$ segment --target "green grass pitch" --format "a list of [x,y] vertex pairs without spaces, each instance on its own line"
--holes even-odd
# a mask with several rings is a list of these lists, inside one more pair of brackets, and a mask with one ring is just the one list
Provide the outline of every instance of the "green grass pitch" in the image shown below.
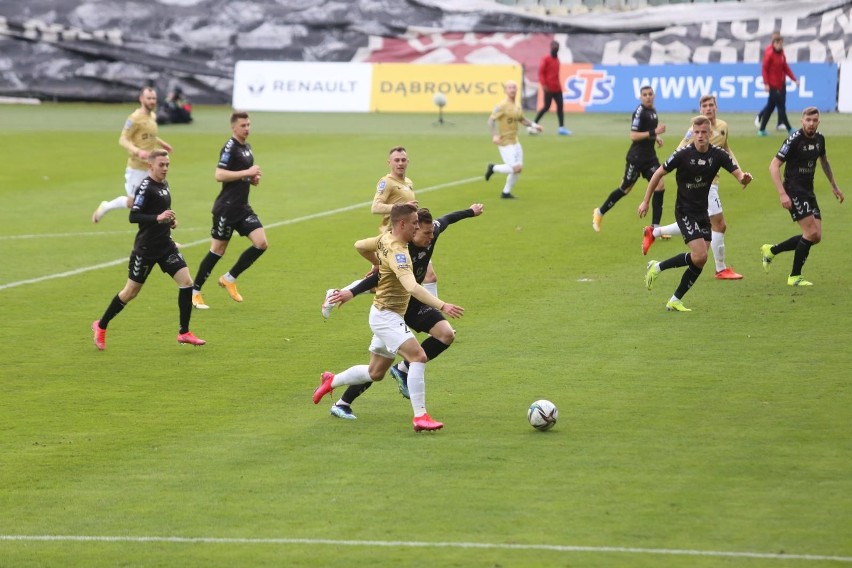
[[[785,286],[793,254],[778,255],[769,275],[762,271],[759,247],[797,234],[769,179],[768,166],[783,135],[756,138],[750,115],[726,115],[738,161],[757,178],[744,192],[727,173],[721,180],[729,264],[746,277],[740,282],[715,281],[711,262],[685,300],[692,313],[667,313],[663,306],[680,279],[680,270],[663,273],[650,293],[643,286],[644,263],[686,250],[680,239],[656,243],[647,258],[640,253],[642,221],[636,215],[643,182],[605,217],[601,234],[591,231],[591,214],[622,176],[629,115],[567,115],[572,138],[556,137],[554,115],[544,117],[545,134],[522,137],[526,164],[512,201],[498,199],[504,178],[481,179],[487,162],[498,160],[482,115],[448,115],[442,127],[429,115],[253,114],[252,146],[265,178],[250,200],[266,226],[271,248],[239,281],[245,303],[235,304],[211,279],[204,291],[211,310],[193,313],[191,329],[209,342],[201,349],[177,345],[176,285],[155,271],[141,293],[110,325],[106,352],[95,350],[89,327],[124,283],[135,228],[123,213],[111,212],[96,226],[89,219],[97,203],[123,193],[124,155],[116,140],[131,105],[43,105],[39,107],[0,106],[0,195],[3,205],[0,249],[0,567],[178,566],[711,567],[829,566],[852,562],[852,395],[850,388],[852,203],[837,204],[821,171],[816,176],[825,234],[804,268],[811,290]],[[327,413],[335,397],[315,406],[309,400],[322,372],[367,362],[369,298],[358,298],[323,321],[318,310],[326,287],[346,285],[368,268],[351,246],[379,225],[368,206],[391,146],[407,146],[421,203],[439,215],[483,201],[484,216],[455,224],[441,238],[434,259],[442,299],[466,307],[454,346],[427,367],[427,407],[447,427],[431,435],[412,432],[410,407],[389,377],[355,403],[356,421],[339,421]],[[201,107],[192,126],[163,126],[159,134],[175,147],[169,180],[180,225],[175,233],[193,274],[207,249],[217,153],[229,134],[227,108]],[[828,113],[822,128],[839,185],[852,199],[852,117]],[[561,420],[551,432],[536,432],[525,422],[526,407],[540,397],[558,405]],[[664,115],[666,157],[687,127],[689,115]],[[236,237],[213,278],[229,269],[249,241]],[[671,221],[675,192],[667,192],[665,222]]]

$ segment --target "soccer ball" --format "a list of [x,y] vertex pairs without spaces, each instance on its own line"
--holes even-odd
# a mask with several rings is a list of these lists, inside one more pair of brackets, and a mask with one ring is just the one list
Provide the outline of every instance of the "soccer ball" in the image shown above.
[[540,134],[540,132],[536,126],[532,125],[527,127],[526,126],[527,133],[530,135],[535,136]]
[[442,93],[436,93],[433,97],[433,102],[436,106],[441,107],[445,106],[447,102],[446,96]]
[[556,423],[558,419],[558,410],[552,402],[543,399],[534,402],[530,406],[527,413],[528,421],[536,430],[545,431],[553,427]]

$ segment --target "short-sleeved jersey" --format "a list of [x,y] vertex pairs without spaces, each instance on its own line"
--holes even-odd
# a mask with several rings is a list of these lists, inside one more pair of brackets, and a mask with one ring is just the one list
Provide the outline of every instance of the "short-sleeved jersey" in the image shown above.
[[[728,126],[725,121],[717,118],[715,124],[711,124],[711,129],[710,144],[720,147],[727,150],[730,153],[728,145]],[[678,146],[679,149],[684,147],[693,141],[693,134],[691,126],[686,132],[683,139]],[[714,182],[718,180],[718,175],[717,175]]]
[[[129,115],[123,127],[122,135],[126,138],[135,146],[149,152],[158,148],[157,136],[158,130],[155,113],[139,108]],[[144,160],[139,158],[133,154],[129,152],[127,163],[128,168],[139,170],[148,170],[148,163]]]
[[[245,177],[232,181],[223,182],[221,190],[216,199],[213,206],[213,215],[225,216],[228,219],[240,217],[248,206],[248,199],[251,186],[250,178]],[[232,171],[240,171],[252,168],[254,161],[251,145],[239,143],[235,138],[230,138],[220,152],[217,168]]]
[[[171,208],[171,199],[169,186],[167,181],[157,182],[150,177],[146,177],[135,191],[134,199],[131,209],[131,216],[133,212],[155,216]],[[134,243],[134,252],[140,256],[147,258],[158,258],[171,241],[171,230],[169,224],[152,221],[147,221],[139,224],[139,228]]]
[[398,240],[392,232],[388,231],[370,240],[380,261],[379,280],[373,304],[379,309],[393,311],[404,316],[411,295],[400,282],[400,277],[406,274],[412,274],[412,261],[408,251],[408,243]]
[[817,162],[826,155],[825,141],[824,137],[818,130],[811,139],[805,135],[801,128],[787,138],[777,153],[776,158],[785,164],[784,175],[784,187],[788,190],[798,190],[810,192],[814,192],[814,180]]
[[[631,132],[650,132],[655,130],[658,125],[658,117],[655,108],[647,108],[640,104],[633,113],[631,125]],[[656,159],[655,139],[643,139],[632,142],[627,154],[627,160],[635,164],[641,164]]]
[[[413,182],[407,176],[404,180],[400,180],[391,174],[387,174],[378,181],[374,198],[373,203],[393,204],[400,204],[416,200],[413,188]],[[382,222],[379,228],[381,231],[388,230],[390,226],[390,213],[386,213],[383,217]]]
[[515,144],[518,142],[518,126],[521,122],[523,118],[523,111],[521,107],[513,102],[506,100],[495,107],[490,117],[496,124],[500,138],[499,145],[504,146]]
[[667,172],[677,170],[676,176],[677,186],[676,209],[685,212],[691,212],[697,215],[706,215],[710,187],[719,170],[723,168],[730,173],[738,168],[728,153],[720,147],[711,144],[706,152],[699,152],[695,147],[694,142],[684,147],[675,151],[665,162],[662,166]]
[[425,247],[420,247],[411,242],[408,246],[409,253],[413,262],[413,271],[417,282],[421,284],[425,278],[429,263],[433,254],[438,238],[448,226],[462,219],[466,218],[473,217],[475,213],[470,209],[453,212],[433,221],[433,237],[429,245]]

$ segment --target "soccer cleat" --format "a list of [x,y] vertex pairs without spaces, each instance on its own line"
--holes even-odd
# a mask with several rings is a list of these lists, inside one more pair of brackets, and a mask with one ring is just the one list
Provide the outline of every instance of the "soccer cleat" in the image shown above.
[[506,199],[516,199],[516,196],[511,193],[501,193],[501,198]]
[[686,307],[681,300],[670,300],[666,305],[666,310],[669,311],[688,312],[693,311]]
[[92,223],[98,223],[103,216],[104,216],[107,211],[106,207],[108,206],[108,201],[102,201],[99,205],[94,212],[92,216]]
[[759,137],[764,137],[768,136],[768,135],[765,130],[758,130],[757,135]]
[[559,127],[558,131],[558,135],[563,136],[569,136],[573,133],[571,131],[565,127]]
[[422,415],[414,417],[412,421],[415,432],[419,432],[423,430],[432,431],[441,429],[443,427],[443,423],[434,420],[426,413],[422,414]]
[[813,283],[804,279],[800,274],[796,276],[789,276],[787,280],[788,286],[813,286]]
[[645,276],[645,284],[648,290],[651,290],[654,282],[661,272],[658,265],[657,261],[652,260],[647,263],[647,268]]
[[648,250],[654,242],[655,238],[653,234],[653,226],[646,226],[643,230],[643,236],[642,249],[643,255],[647,255]]
[[761,120],[760,119],[760,115],[759,113],[755,115],[754,124],[755,127],[759,129]]
[[200,293],[192,293],[192,304],[194,308],[204,310],[209,309],[209,306],[205,303],[203,298]]
[[236,283],[234,282],[229,282],[224,279],[224,276],[221,276],[218,281],[219,286],[225,288],[229,294],[232,299],[237,302],[242,302],[243,298],[237,290]]
[[92,324],[93,336],[94,342],[96,346],[99,350],[105,350],[105,344],[106,330],[99,327],[99,320],[95,320]]
[[773,245],[769,244],[765,244],[761,246],[762,260],[763,268],[765,272],[769,272],[771,264],[774,258],[775,254],[771,250]]
[[494,166],[496,166],[492,163],[488,163],[484,178],[485,178],[485,181],[489,181],[492,176],[494,172]]
[[357,416],[353,413],[350,406],[341,404],[337,404],[332,406],[330,410],[330,414],[335,417],[347,420],[356,420]]
[[318,404],[321,399],[327,394],[331,393],[333,389],[332,385],[335,375],[330,372],[323,372],[321,376],[321,385],[313,392],[313,400],[314,404]]
[[730,267],[726,267],[726,268],[722,270],[715,273],[715,278],[722,280],[738,280],[744,278],[741,274],[734,272]]
[[193,345],[198,346],[206,344],[206,341],[197,337],[190,331],[184,333],[179,333],[177,336],[177,342],[180,344],[189,344]]
[[325,295],[324,300],[321,306],[321,312],[322,316],[326,319],[330,316],[332,311],[336,304],[328,301],[329,297],[333,295],[338,290],[334,289],[328,289]]
[[[788,131],[788,128],[783,124],[777,124],[776,129],[778,131]],[[790,129],[790,132],[792,132],[792,129]]]
[[601,224],[603,216],[598,207],[593,210],[593,217],[592,226],[595,232],[600,232],[601,228]]
[[395,379],[398,385],[398,389],[401,395],[406,399],[410,399],[410,396],[407,385],[407,374],[399,370],[397,365],[390,366],[390,372],[391,376]]

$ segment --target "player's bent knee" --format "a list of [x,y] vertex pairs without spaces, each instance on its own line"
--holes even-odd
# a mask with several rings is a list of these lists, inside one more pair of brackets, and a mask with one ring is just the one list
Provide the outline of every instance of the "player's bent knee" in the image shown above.
[[513,166],[513,172],[517,174],[521,173],[523,168],[522,165],[518,164],[518,165]]

